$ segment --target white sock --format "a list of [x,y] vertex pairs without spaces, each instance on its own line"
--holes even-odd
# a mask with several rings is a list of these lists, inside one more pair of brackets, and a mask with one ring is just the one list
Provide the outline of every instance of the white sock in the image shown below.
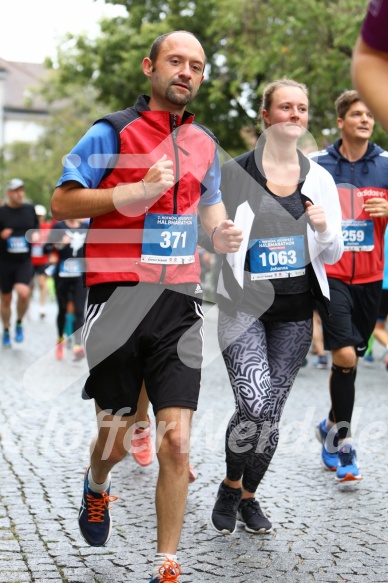
[[167,553],[156,553],[155,557],[154,558],[152,574],[152,578],[159,577],[160,575],[159,569],[167,559],[173,560],[176,561],[177,559],[176,555],[172,555]]
[[111,480],[111,475],[109,471],[109,473],[106,480],[101,484],[94,481],[92,474],[91,469],[89,469],[88,476],[88,486],[93,492],[102,494],[101,493],[105,491],[106,491],[110,484]]
[[353,447],[353,441],[352,437],[348,437],[341,440],[339,440],[339,448],[341,448],[346,445],[351,445],[349,446]]
[[135,423],[137,429],[138,428],[144,430],[150,427],[150,422],[142,421],[140,421]]

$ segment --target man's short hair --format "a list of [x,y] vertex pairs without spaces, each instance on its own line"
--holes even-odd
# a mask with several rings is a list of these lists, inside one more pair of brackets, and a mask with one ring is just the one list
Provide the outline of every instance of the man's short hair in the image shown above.
[[[163,43],[170,35],[177,33],[185,33],[190,35],[197,39],[199,43],[200,42],[196,35],[189,31],[185,30],[175,30],[177,31],[172,31],[161,35],[157,38],[156,38],[151,47],[149,55],[149,59],[155,64],[159,55]],[[206,56],[204,53],[205,61],[206,63]]]
[[362,101],[361,97],[356,90],[346,90],[336,99],[335,104],[337,116],[339,118],[344,119],[348,111],[353,104],[358,101]]

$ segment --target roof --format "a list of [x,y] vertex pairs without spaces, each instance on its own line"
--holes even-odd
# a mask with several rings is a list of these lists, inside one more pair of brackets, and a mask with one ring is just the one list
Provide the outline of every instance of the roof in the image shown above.
[[41,97],[31,92],[31,88],[38,85],[41,79],[47,75],[47,71],[43,64],[6,61],[0,58],[0,75],[5,78],[4,89],[5,89],[3,107],[8,110],[46,112],[48,108],[47,103],[44,102]]

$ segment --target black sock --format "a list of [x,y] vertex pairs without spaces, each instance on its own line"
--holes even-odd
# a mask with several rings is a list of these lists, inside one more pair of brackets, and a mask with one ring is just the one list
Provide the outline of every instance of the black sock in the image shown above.
[[[350,428],[355,399],[355,385],[356,367],[341,367],[333,364],[331,369],[330,388],[332,407],[331,413],[332,413],[336,424],[339,424],[338,435],[341,440],[351,436]],[[331,419],[329,414],[329,419]]]

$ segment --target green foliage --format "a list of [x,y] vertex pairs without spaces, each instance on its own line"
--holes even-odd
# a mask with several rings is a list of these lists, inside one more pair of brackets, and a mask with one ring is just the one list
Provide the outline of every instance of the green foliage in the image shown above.
[[51,111],[50,120],[45,124],[44,133],[35,143],[15,142],[4,148],[2,154],[2,180],[4,184],[11,178],[17,176],[25,182],[26,190],[26,197],[35,204],[40,202],[49,210],[51,197],[56,184],[61,174],[63,156],[68,152],[87,130],[94,121],[105,113],[106,109],[96,105],[96,99],[95,90],[90,86],[81,87],[73,84],[62,85],[57,71],[53,71],[41,89],[42,96],[49,102],[55,103],[55,107]]
[[[149,80],[142,74],[141,63],[156,36],[172,30],[190,30],[200,39],[207,56],[205,79],[195,100],[189,107],[196,113],[196,119],[210,128],[217,136],[223,148],[233,157],[252,146],[258,134],[257,118],[262,90],[267,83],[286,75],[306,84],[310,95],[310,131],[319,146],[337,138],[334,101],[343,90],[351,88],[350,71],[351,53],[366,10],[365,0],[252,0],[106,0],[107,3],[125,6],[128,15],[102,20],[101,33],[96,39],[68,34],[59,47],[56,64],[46,63],[51,69],[51,77],[42,92],[48,102],[63,101],[63,106],[56,111],[48,126],[46,135],[34,146],[15,144],[5,155],[2,164],[4,174],[20,176],[28,182],[29,194],[35,201],[47,204],[61,170],[61,159],[100,114],[132,106],[140,93],[149,93]],[[372,139],[388,149],[388,136],[377,127]]]
[[[124,108],[132,104],[140,93],[147,93],[149,85],[141,70],[141,60],[147,55],[153,40],[159,35],[171,30],[188,30],[194,33],[203,44],[208,60],[205,80],[191,108],[195,111],[197,120],[212,129],[225,149],[233,155],[247,149],[242,130],[247,128],[249,135],[255,135],[257,115],[262,90],[266,83],[283,76],[290,77],[307,84],[310,94],[310,131],[319,145],[325,140],[321,130],[335,127],[334,101],[341,91],[351,87],[350,74],[351,52],[365,12],[365,0],[288,0],[190,0],[109,0],[108,3],[125,6],[128,16],[103,21],[101,35],[96,39],[69,36],[69,42],[61,47],[58,57],[60,75],[65,86],[70,80],[82,83],[91,82],[97,93],[97,98],[112,110]],[[388,142],[383,133],[380,140]]]

